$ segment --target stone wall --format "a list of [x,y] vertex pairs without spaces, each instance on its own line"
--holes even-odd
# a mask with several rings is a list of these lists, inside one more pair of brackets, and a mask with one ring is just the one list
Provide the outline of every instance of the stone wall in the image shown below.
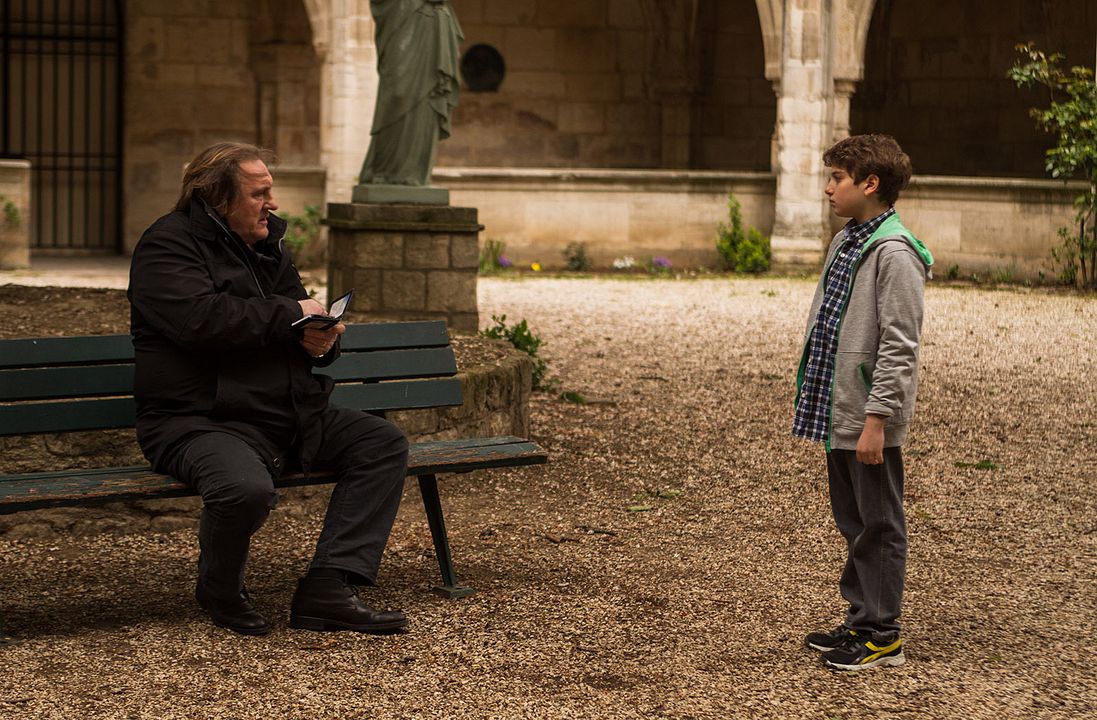
[[453,120],[453,136],[439,148],[439,164],[474,166],[550,167],[768,169],[776,103],[771,85],[764,79],[761,36],[753,0],[724,0],[704,3],[705,17],[691,15],[688,2],[646,3],[639,0],[451,0],[466,37],[462,50],[481,43],[494,47],[502,56],[507,72],[498,92],[474,92],[464,89]]
[[632,256],[640,267],[653,256],[667,256],[676,268],[718,267],[715,245],[717,223],[728,221],[728,192],[733,192],[742,204],[744,220],[769,235],[773,224],[774,176],[764,173],[735,173],[699,171],[551,170],[494,168],[436,168],[433,181],[450,189],[454,203],[478,205],[484,238],[504,241],[507,257],[521,267],[537,262],[549,270],[565,267],[563,251],[570,242],[582,242],[595,268],[610,269],[614,259]]
[[[463,406],[392,413],[390,417],[413,440],[426,440],[505,435],[529,437],[532,359],[504,342],[478,338],[456,338],[453,343],[460,373],[464,402]],[[0,535],[9,539],[46,536],[63,533],[67,536],[111,531],[118,532],[166,531],[197,526],[200,501],[196,498],[117,503],[91,508],[55,508],[0,516]],[[18,438],[0,438],[0,472],[8,473],[145,464],[130,429]],[[283,490],[279,511],[294,512],[294,498],[329,492],[330,486],[324,485]]]
[[1097,34],[1097,4],[1090,0],[1059,0],[1051,4],[1023,0],[955,0],[928,2],[899,2],[880,0],[872,17],[864,60],[864,79],[851,99],[852,132],[886,132],[896,137],[912,159],[916,172],[927,175],[1044,177],[1044,150],[1051,146],[1050,137],[1037,129],[1027,109],[1047,104],[1048,92],[1043,89],[1019,90],[1005,73],[1020,56],[1014,48],[1017,43],[1033,41],[1044,51],[1065,53],[1067,65],[1094,66],[1094,39]]
[[132,0],[124,4],[126,11],[123,245],[131,250],[143,230],[156,218],[168,211],[177,199],[183,166],[200,150],[219,140],[235,140],[270,145],[279,155],[283,166],[315,166],[319,164],[320,65],[311,44],[308,18],[300,0],[224,0],[214,3],[203,0]]
[[0,160],[0,268],[7,269],[25,267],[30,265],[31,199],[31,166],[27,160]]
[[953,265],[961,278],[975,274],[985,279],[1002,277],[1026,280],[1055,279],[1060,272],[1051,255],[1052,249],[1061,246],[1057,228],[1074,226],[1073,199],[1084,191],[1084,183],[1041,180],[915,176],[896,206],[908,227],[929,247],[935,258],[934,275],[944,279]]

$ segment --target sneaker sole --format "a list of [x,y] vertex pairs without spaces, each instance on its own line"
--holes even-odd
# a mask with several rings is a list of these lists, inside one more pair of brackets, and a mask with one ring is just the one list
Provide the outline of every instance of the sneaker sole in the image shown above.
[[905,664],[905,657],[901,652],[896,655],[882,657],[870,662],[856,665],[847,665],[835,663],[825,659],[824,662],[827,667],[837,670],[854,672],[869,669],[875,667],[899,666]]
[[347,630],[371,634],[390,634],[399,632],[405,629],[407,625],[406,620],[387,623],[366,625],[357,625],[321,618],[302,616],[295,616],[290,619],[290,628],[317,631],[338,631]]

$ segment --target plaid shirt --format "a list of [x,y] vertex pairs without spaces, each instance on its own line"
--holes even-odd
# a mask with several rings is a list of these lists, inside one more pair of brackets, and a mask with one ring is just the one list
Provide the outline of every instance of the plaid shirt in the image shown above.
[[826,441],[829,431],[830,407],[839,325],[850,290],[853,274],[865,242],[880,225],[896,211],[890,209],[863,224],[857,224],[853,218],[843,227],[844,239],[833,260],[826,278],[823,298],[816,320],[809,337],[808,357],[796,407],[792,432],[794,436],[815,441]]

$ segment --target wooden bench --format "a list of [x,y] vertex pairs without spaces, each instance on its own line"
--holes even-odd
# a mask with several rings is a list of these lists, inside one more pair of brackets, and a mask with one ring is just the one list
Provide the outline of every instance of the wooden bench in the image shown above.
[[[135,405],[132,397],[133,349],[129,335],[114,335],[0,340],[0,436],[10,436],[134,427]],[[453,351],[443,321],[349,325],[341,340],[342,356],[331,366],[316,370],[337,380],[332,403],[381,414],[387,411],[462,405],[462,392]],[[438,492],[437,476],[442,473],[461,473],[480,469],[545,463],[548,455],[534,443],[512,436],[412,443],[407,475],[417,477],[443,581],[433,590],[450,598],[468,596],[473,590],[457,583]],[[145,466],[56,471],[0,476],[0,515],[31,509],[194,495],[192,489]],[[282,476],[278,488],[332,482],[330,474]],[[0,639],[5,636],[0,613]]]

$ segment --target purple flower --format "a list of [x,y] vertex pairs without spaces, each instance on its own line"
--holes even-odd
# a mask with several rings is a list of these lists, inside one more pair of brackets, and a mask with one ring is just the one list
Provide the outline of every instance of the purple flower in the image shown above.
[[499,267],[504,269],[512,266],[512,261],[508,259],[505,255],[499,255],[497,262]]
[[667,269],[671,268],[672,264],[670,259],[666,257],[662,256],[657,256],[653,258],[652,263],[654,267],[662,269]]

